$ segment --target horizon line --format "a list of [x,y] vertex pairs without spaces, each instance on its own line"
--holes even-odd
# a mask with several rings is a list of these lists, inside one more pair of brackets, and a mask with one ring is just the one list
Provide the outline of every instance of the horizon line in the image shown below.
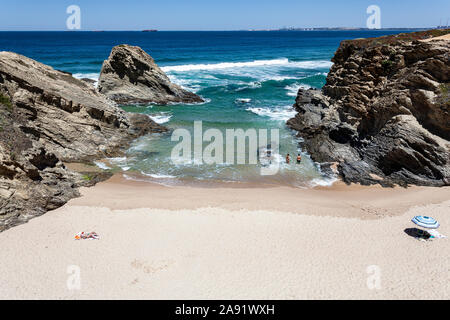
[[[69,29],[41,30],[0,30],[0,32],[141,32],[149,30],[154,30],[157,32],[230,32],[249,31],[253,32],[284,31],[325,31],[323,30],[313,30],[316,29],[329,29],[329,31],[372,31],[395,30],[402,30],[425,29],[443,29],[450,28],[450,26],[434,26],[432,27],[385,27],[378,29],[369,29],[365,27],[286,27],[269,29],[228,29],[206,30],[184,29],[176,30],[154,29],[132,29],[114,30],[92,29],[69,30]],[[302,29],[312,29],[310,30],[300,30]]]

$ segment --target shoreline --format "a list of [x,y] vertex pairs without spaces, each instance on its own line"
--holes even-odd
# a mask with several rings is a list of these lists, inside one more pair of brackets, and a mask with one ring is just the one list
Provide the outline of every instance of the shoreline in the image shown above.
[[[220,188],[166,187],[154,184],[124,180],[119,174],[93,187],[81,189],[82,197],[71,201],[64,206],[0,234],[2,249],[0,253],[0,299],[292,299],[450,299],[449,276],[450,256],[446,255],[448,239],[420,242],[406,234],[406,229],[414,227],[410,219],[416,215],[429,214],[441,222],[440,232],[448,236],[450,232],[450,187],[440,188],[421,187],[385,189],[378,187],[347,186],[340,183],[331,188],[297,189],[284,187],[268,188]],[[101,240],[74,241],[74,235],[80,231],[97,232]],[[380,271],[380,288],[369,288],[367,284],[374,268]],[[78,270],[81,281],[78,289],[68,288],[67,283],[73,280],[73,270]]]
[[[115,210],[128,210],[146,208],[173,210],[213,208],[218,208],[235,211],[244,210],[265,210],[273,212],[280,212],[311,215],[372,219],[402,215],[409,207],[432,204],[437,204],[450,199],[450,186],[441,188],[413,186],[406,188],[401,187],[385,188],[379,185],[365,186],[354,184],[348,185],[339,180],[331,186],[317,186],[313,188],[301,188],[289,186],[269,185],[260,185],[252,183],[227,183],[219,182],[209,185],[166,185],[154,182],[132,180],[125,178],[123,173],[118,173],[106,181],[100,183],[93,187],[84,187],[80,189],[81,197],[70,201],[68,206],[100,206]],[[317,209],[321,207],[334,210]],[[146,197],[150,193],[152,197]]]

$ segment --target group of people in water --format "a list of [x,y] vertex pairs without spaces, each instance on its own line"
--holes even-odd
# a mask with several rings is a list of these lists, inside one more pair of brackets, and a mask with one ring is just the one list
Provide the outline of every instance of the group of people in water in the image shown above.
[[[269,148],[268,147],[267,154],[267,158],[271,159],[272,155],[272,150]],[[297,159],[296,157],[297,164],[301,164],[302,158],[301,154],[298,154]],[[286,163],[289,164],[291,163],[291,158],[290,154],[287,154],[286,159]],[[270,162],[271,164],[271,161]]]
[[[290,164],[291,160],[290,154],[287,154],[286,159],[286,163],[289,164]],[[301,154],[298,154],[297,159],[297,164],[300,164],[302,160]]]

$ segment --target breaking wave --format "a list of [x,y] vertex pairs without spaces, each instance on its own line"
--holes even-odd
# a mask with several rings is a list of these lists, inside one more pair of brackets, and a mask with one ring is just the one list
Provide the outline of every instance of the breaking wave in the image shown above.
[[192,64],[172,66],[167,66],[160,68],[165,72],[185,72],[190,71],[209,70],[213,70],[235,68],[250,67],[273,66],[292,66],[298,68],[309,69],[313,69],[328,68],[332,66],[332,62],[323,60],[315,61],[290,61],[286,58],[279,58],[281,59],[263,60],[256,60],[248,62],[224,62],[213,64]]
[[97,86],[98,84],[99,74],[97,73],[76,73],[72,75],[73,77],[81,80],[82,79],[89,79],[95,81],[94,86]]
[[296,97],[300,88],[305,89],[310,89],[311,87],[311,86],[304,84],[295,83],[290,85],[289,85],[284,88],[288,91],[287,92],[286,94],[289,96]]
[[172,115],[167,113],[159,113],[161,114],[149,115],[149,116],[153,121],[159,124],[163,124],[169,122],[172,117]]
[[246,109],[246,110],[263,117],[268,117],[274,120],[285,121],[286,121],[294,117],[298,113],[290,106],[288,107],[277,107],[273,108],[261,107],[251,107]]

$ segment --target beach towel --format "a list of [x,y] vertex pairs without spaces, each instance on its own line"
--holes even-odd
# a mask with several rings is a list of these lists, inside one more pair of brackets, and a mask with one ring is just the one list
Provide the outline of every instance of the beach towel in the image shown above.
[[437,239],[440,239],[447,238],[446,236],[441,234],[436,230],[428,230],[427,232],[433,237]]
[[75,240],[87,240],[85,239],[94,240],[98,240],[100,239],[99,235],[95,232],[85,233],[87,232],[80,232],[75,235]]

